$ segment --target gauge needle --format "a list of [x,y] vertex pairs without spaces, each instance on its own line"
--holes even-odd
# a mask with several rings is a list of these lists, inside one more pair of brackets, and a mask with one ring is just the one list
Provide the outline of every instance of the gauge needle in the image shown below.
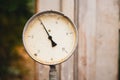
[[41,22],[41,23],[48,36],[48,38],[51,42],[53,48],[54,47],[57,45],[52,39],[52,37],[48,32],[45,26],[40,18],[37,19]]

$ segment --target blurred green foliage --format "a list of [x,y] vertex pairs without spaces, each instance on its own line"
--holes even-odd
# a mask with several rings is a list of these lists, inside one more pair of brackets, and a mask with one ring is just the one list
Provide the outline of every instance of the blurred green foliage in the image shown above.
[[0,80],[23,80],[22,77],[22,75],[23,77],[25,73],[26,75],[27,69],[24,69],[24,66],[20,66],[19,64],[16,66],[12,64],[15,63],[16,63],[21,60],[22,57],[17,53],[14,49],[16,45],[22,45],[22,34],[23,28],[25,24],[28,19],[29,18],[33,15],[34,11],[34,0],[0,0]]

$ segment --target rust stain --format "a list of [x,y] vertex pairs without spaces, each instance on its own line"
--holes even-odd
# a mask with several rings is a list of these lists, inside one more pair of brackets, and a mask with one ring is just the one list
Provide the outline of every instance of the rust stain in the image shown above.
[[81,41],[79,41],[81,45],[78,47],[82,48],[80,49],[82,53],[82,55],[80,55],[80,59],[81,61],[84,65],[85,67],[87,65],[86,58],[87,60],[86,52],[87,54],[87,49],[86,48],[87,44],[86,40],[86,36],[85,32],[82,31],[82,29],[78,30],[80,31],[80,37],[79,35],[80,40]]
[[86,36],[85,32],[82,32],[85,30],[82,29],[82,25],[79,29],[79,40],[80,38],[79,43],[79,47],[81,51],[80,50],[79,61],[79,75],[80,73],[79,79],[82,80],[86,80],[87,76],[86,72],[87,60],[87,55],[86,57],[87,52],[86,45],[87,47]]

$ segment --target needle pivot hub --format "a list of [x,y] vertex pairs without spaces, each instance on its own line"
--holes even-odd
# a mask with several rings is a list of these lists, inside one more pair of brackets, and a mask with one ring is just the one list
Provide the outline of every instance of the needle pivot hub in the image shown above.
[[52,36],[48,36],[48,38],[51,42],[53,48],[54,47],[57,45],[52,39]]

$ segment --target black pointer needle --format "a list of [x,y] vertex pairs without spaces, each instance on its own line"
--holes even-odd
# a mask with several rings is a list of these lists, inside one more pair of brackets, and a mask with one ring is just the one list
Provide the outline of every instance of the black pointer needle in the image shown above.
[[48,38],[51,42],[53,48],[54,47],[57,45],[52,39],[52,37],[48,32],[46,28],[41,19],[38,18],[38,19],[41,23],[48,36]]

